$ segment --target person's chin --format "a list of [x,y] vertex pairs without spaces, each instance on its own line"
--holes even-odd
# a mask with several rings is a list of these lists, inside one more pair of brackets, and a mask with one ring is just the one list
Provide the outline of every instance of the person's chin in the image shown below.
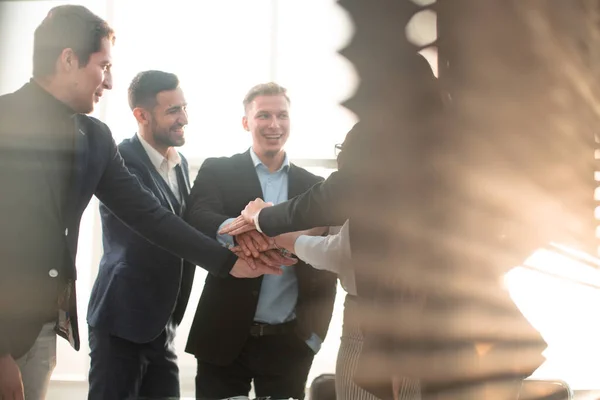
[[92,103],[93,104],[82,105],[79,109],[75,110],[77,113],[84,114],[89,114],[93,112],[94,110],[94,104]]

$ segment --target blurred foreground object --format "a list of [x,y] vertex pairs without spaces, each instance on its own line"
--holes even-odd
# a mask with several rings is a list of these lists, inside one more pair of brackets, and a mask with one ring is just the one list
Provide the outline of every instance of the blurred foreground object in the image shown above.
[[[594,134],[599,124],[597,81],[599,41],[597,2],[580,0],[497,0],[380,1],[339,0],[352,16],[356,30],[353,40],[341,53],[353,63],[362,79],[356,94],[345,103],[361,120],[357,135],[375,135],[373,148],[364,148],[357,177],[359,189],[350,201],[352,228],[365,237],[353,251],[359,295],[363,298],[363,326],[367,339],[355,381],[382,398],[391,397],[390,374],[419,378],[425,399],[515,399],[521,381],[543,364],[546,343],[520,312],[503,285],[505,272],[522,263],[535,250],[553,241],[596,254],[594,202]],[[420,84],[431,85],[409,61],[423,46],[437,49],[439,83],[446,110],[435,117],[423,99],[432,98],[433,87],[414,88]],[[412,35],[409,43],[405,28],[423,10],[437,15],[437,42],[425,44],[417,39],[428,35]]]

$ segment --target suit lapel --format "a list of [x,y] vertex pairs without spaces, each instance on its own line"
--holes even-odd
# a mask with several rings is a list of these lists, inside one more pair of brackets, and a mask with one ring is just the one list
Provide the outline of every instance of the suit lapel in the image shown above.
[[256,198],[260,198],[264,200],[264,195],[253,161],[250,155],[250,149],[244,153],[240,159],[240,164],[237,168],[239,172],[240,180],[245,189],[242,193],[248,193],[248,197],[252,200]]
[[[69,227],[74,225],[73,218],[76,218],[77,203],[80,198],[88,163],[88,156],[89,146],[85,131],[79,125],[77,115],[72,118],[75,125],[75,134],[73,140],[73,154],[72,163],[70,169],[70,180],[65,194],[66,196],[64,205],[60,203],[59,195],[52,183],[54,180],[51,174],[60,168],[54,152],[40,151],[38,161],[43,172],[43,177],[45,184],[49,185],[49,189],[52,194],[53,202],[57,217],[62,227]],[[70,241],[66,241],[71,255],[76,253]]]
[[44,182],[44,184],[48,186],[51,194],[52,194],[53,205],[57,219],[60,223],[61,221],[64,226],[64,220],[63,211],[60,204],[60,199],[55,187],[52,184],[52,178],[50,175],[55,168],[56,160],[49,155],[47,151],[42,151],[38,152],[37,162],[39,163],[39,167],[42,172],[41,178]]
[[[81,197],[85,177],[88,169],[89,145],[87,127],[81,124],[80,117],[78,114],[73,117],[73,122],[75,127],[73,160],[72,177],[72,181],[68,192],[67,203],[67,210],[74,210],[78,208],[76,203]],[[69,224],[73,221],[67,221]]]
[[299,169],[290,163],[288,174],[288,200],[294,197],[303,193],[308,189],[305,184],[303,180],[299,174]]
[[191,190],[191,185],[189,181],[189,173],[188,169],[183,167],[183,162],[181,165],[181,169],[183,176],[184,186],[183,190],[180,187],[180,191],[183,191],[185,195],[185,199],[190,194]]
[[155,167],[136,134],[134,136],[131,140],[137,153],[150,172],[150,174],[157,189],[163,199],[163,202],[169,205],[169,209],[175,214],[177,214],[181,207],[179,203],[171,191],[169,187]]

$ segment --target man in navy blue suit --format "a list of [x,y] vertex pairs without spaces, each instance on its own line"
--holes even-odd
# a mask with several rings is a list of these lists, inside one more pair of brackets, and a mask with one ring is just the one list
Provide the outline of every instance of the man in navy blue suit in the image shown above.
[[[100,204],[103,231],[104,253],[90,299],[88,310],[89,338],[91,365],[89,376],[89,399],[162,398],[178,398],[180,394],[177,360],[174,344],[175,328],[182,320],[191,290],[195,267],[190,263],[149,242],[130,229],[114,215],[106,205]],[[143,186],[154,194],[165,208],[175,214],[180,215],[184,212],[190,188],[187,160],[175,149],[185,143],[184,129],[188,122],[185,97],[176,74],[152,70],[139,73],[133,80],[129,88],[129,105],[138,124],[137,134],[119,144],[118,148],[129,171],[136,176]]]
[[[69,5],[54,7],[34,32],[33,79],[17,91],[0,97],[0,390],[0,399],[43,399],[56,361],[56,334],[66,338],[77,351],[79,347],[75,285],[76,275],[75,261],[81,215],[94,195],[123,222],[151,242],[178,256],[204,268],[216,276],[255,277],[267,273],[281,274],[276,262],[243,259],[190,226],[168,209],[127,170],[108,127],[98,120],[88,116],[105,91],[112,89],[111,66],[111,50],[115,37],[113,31],[106,22],[82,6]],[[163,270],[180,269],[180,265],[162,264]],[[151,267],[147,267],[148,276],[152,274]],[[123,305],[132,299],[123,298]],[[116,278],[128,279],[126,274]]]

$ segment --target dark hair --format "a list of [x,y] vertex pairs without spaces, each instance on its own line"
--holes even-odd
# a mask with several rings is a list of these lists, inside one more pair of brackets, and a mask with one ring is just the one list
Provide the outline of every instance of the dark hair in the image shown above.
[[291,101],[287,95],[287,89],[274,82],[265,83],[259,84],[251,88],[244,98],[243,102],[244,110],[246,110],[250,104],[256,97],[260,96],[264,96],[283,95],[286,99],[289,105]]
[[79,5],[65,5],[52,8],[46,17],[36,29],[34,35],[33,60],[33,77],[44,77],[54,74],[56,62],[63,50],[68,48],[72,49],[78,58],[80,67],[84,67],[88,64],[91,54],[100,51],[102,39],[108,38],[114,44],[115,37],[114,32],[107,22],[84,7]]
[[175,90],[179,85],[179,79],[175,74],[156,70],[149,70],[138,73],[133,79],[128,90],[128,95],[129,105],[132,110],[137,107],[142,107],[146,109],[152,109],[156,104],[156,97],[159,92],[170,90]]

